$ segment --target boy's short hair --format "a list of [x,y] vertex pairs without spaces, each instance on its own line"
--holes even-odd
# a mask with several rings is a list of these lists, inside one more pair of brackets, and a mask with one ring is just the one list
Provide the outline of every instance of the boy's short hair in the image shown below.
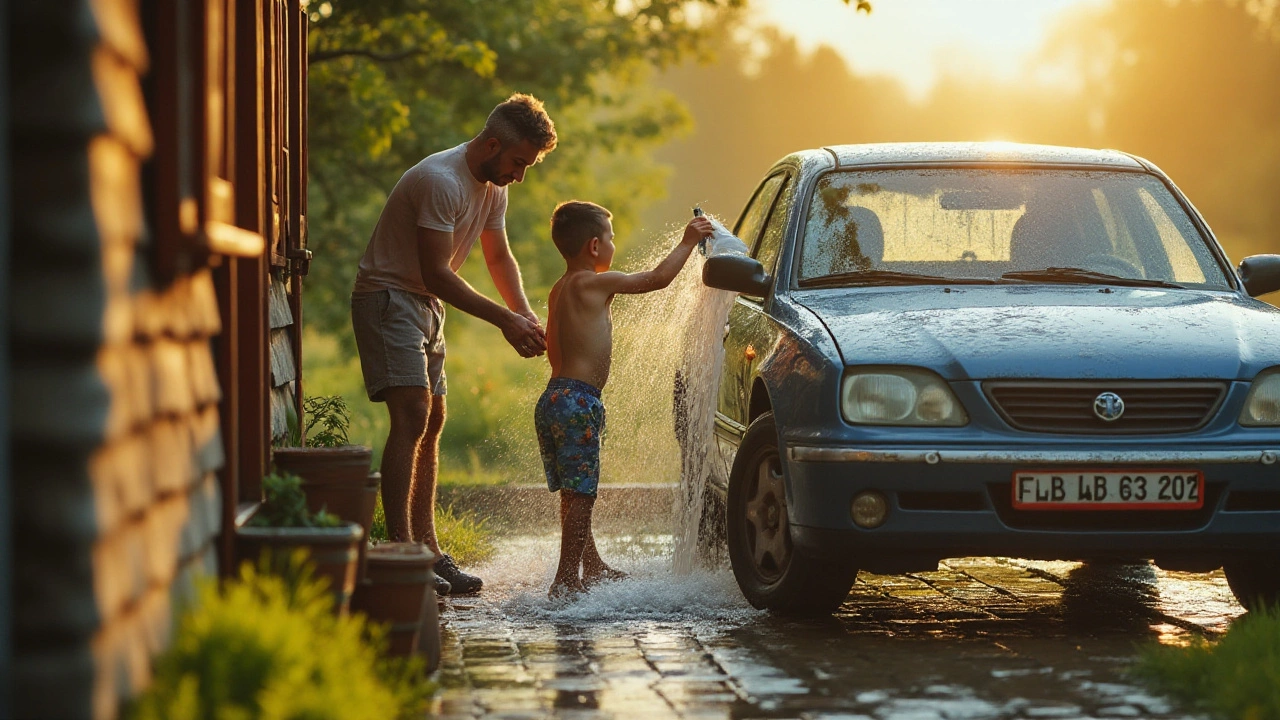
[[594,237],[601,237],[608,228],[607,224],[612,215],[610,211],[600,205],[590,202],[573,200],[560,203],[553,212],[551,219],[551,234],[556,247],[566,259],[577,256],[587,242]]
[[553,122],[547,113],[542,102],[531,95],[520,93],[514,93],[505,101],[497,105],[488,117],[480,137],[485,138],[492,137],[496,138],[505,145],[528,141],[539,149],[540,154],[548,153],[556,147],[558,140]]

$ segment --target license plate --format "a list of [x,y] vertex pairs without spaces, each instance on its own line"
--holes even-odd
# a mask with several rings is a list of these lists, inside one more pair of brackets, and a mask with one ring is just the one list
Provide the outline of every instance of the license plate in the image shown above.
[[1203,507],[1203,478],[1199,471],[1156,470],[1096,471],[1032,470],[1015,472],[1013,478],[1013,507],[1022,510],[1180,510],[1197,509]]

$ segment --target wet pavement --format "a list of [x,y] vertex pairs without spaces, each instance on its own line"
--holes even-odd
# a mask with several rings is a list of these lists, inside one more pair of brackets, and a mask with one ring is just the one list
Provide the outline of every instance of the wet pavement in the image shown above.
[[948,560],[935,572],[896,576],[861,576],[842,609],[829,619],[801,621],[783,619],[749,608],[727,568],[680,577],[671,574],[670,536],[613,537],[602,543],[602,554],[633,576],[571,601],[552,602],[545,597],[557,554],[555,536],[505,540],[494,563],[482,569],[488,585],[481,595],[446,600],[443,661],[436,712],[443,718],[901,718],[908,719],[1192,717],[1162,698],[1148,693],[1125,672],[1142,645],[1154,641],[1181,644],[1197,634],[1216,637],[1242,612],[1220,574],[1169,573],[1150,565],[1092,565],[983,558]]

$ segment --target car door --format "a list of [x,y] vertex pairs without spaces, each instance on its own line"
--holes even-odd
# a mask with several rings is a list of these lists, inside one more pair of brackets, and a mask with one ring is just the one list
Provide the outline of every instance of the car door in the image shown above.
[[[767,298],[739,295],[731,308],[725,329],[724,344],[725,353],[717,409],[717,435],[723,460],[730,466],[738,444],[749,422],[750,383],[762,352],[772,346],[773,325],[763,310]],[[767,272],[773,275],[786,224],[785,202],[779,202],[780,197],[789,198],[790,172],[783,170],[768,177],[762,184],[737,225],[735,233],[751,250],[752,256],[761,261]]]

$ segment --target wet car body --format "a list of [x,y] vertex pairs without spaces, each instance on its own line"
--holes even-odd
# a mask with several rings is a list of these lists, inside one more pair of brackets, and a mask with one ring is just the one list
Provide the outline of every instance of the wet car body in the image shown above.
[[[1280,539],[1280,426],[1240,423],[1254,381],[1280,365],[1280,311],[1251,297],[1240,277],[1249,273],[1254,293],[1277,289],[1274,255],[1249,258],[1236,274],[1202,218],[1164,174],[1147,161],[1119,152],[1033,146],[962,144],[897,144],[832,147],[791,154],[769,170],[735,227],[759,264],[754,285],[707,262],[707,284],[741,292],[729,313],[715,419],[716,444],[728,483],[710,479],[726,519],[730,555],[740,586],[754,605],[782,610],[830,610],[843,596],[858,570],[885,573],[932,570],[942,558],[975,555],[1094,561],[1147,558],[1169,569],[1208,570],[1226,565],[1233,588],[1246,604],[1275,598]],[[801,266],[814,215],[840,173],[863,173],[835,206],[841,213],[883,190],[874,181],[882,171],[948,175],[951,189],[971,171],[994,178],[1028,172],[1145,183],[1161,200],[1197,246],[1205,282],[1181,284],[1153,279],[1045,278],[996,275],[858,282],[858,271],[892,266],[881,238],[879,265],[860,256],[849,283],[806,282]],[[844,395],[854,374],[879,381],[895,373],[919,379],[936,397],[948,390],[964,419],[947,427],[851,422]],[[1199,477],[1195,501],[1165,503],[1134,505],[1029,503],[1057,476],[1086,495],[1094,476],[1118,503],[1117,482],[1140,477],[1153,484]],[[1031,199],[982,207],[959,190],[939,191],[942,207],[1001,217],[1018,238],[1017,213],[1031,215]],[[1129,401],[1128,415],[1114,423],[1086,410],[1113,393]],[[990,267],[1004,270],[1020,261],[1014,248],[992,249]],[[870,493],[870,520],[855,522],[855,500]],[[1093,190],[1103,206],[1109,191]]]

